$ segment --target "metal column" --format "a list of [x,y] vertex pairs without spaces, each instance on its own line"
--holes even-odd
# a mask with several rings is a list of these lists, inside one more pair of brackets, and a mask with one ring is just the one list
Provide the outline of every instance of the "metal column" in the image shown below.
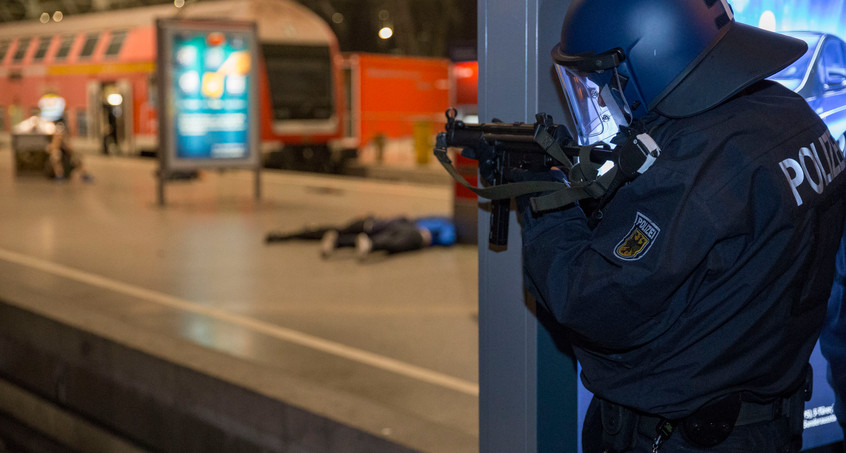
[[[479,213],[480,445],[481,452],[578,452],[576,411],[577,401],[575,361],[555,345],[556,341],[541,324],[533,302],[525,296],[522,281],[520,226],[512,209],[507,249],[492,249],[487,242],[490,212],[482,202]],[[560,29],[569,0],[478,0],[479,78],[479,103],[480,121],[487,122],[495,117],[507,122],[518,121],[533,122],[535,112],[551,113],[557,122],[569,124],[569,118],[565,116],[562,97],[552,66],[550,51],[560,36]]]

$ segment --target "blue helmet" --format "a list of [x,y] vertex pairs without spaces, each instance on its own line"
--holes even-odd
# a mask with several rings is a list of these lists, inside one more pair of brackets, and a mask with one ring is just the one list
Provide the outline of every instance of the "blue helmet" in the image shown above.
[[[726,0],[573,0],[564,19],[560,41],[551,52],[577,123],[587,107],[595,115],[612,118],[620,125],[653,111],[668,117],[683,117],[695,115],[718,105],[751,84],[779,71],[801,56],[808,47],[803,41],[737,22]],[[582,98],[581,105],[573,106],[573,96]],[[605,127],[604,134],[610,133],[614,129]],[[596,123],[596,117],[586,121]]]

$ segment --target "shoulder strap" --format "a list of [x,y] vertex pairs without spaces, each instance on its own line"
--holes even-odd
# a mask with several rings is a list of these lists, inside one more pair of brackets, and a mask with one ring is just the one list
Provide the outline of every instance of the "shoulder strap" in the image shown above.
[[440,148],[436,147],[434,152],[439,161],[456,182],[480,196],[487,199],[494,200],[508,199],[532,193],[555,191],[568,187],[565,183],[561,182],[547,181],[530,181],[510,183],[487,187],[477,187],[472,185],[461,175],[456,170],[448,156],[445,148]]
[[[526,181],[510,183],[487,187],[477,187],[470,184],[463,176],[458,173],[447,154],[446,147],[437,144],[433,152],[441,164],[456,182],[481,197],[492,200],[498,200],[514,198],[524,195],[536,193],[545,193],[545,195],[531,198],[532,209],[538,212],[555,209],[588,197],[598,198],[604,193],[604,189],[607,185],[603,178],[586,183],[579,181],[569,184],[563,182],[547,181]],[[588,154],[591,148],[585,146]],[[437,140],[441,142],[441,136]],[[596,174],[595,168],[592,174]]]

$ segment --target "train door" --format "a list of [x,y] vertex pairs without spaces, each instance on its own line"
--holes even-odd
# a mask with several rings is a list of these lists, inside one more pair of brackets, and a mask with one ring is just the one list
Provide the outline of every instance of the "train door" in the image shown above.
[[93,80],[88,82],[86,89],[87,108],[85,110],[84,114],[79,114],[78,121],[78,127],[80,138],[85,140],[85,144],[86,149],[99,149],[100,145],[101,129],[100,114],[101,82]]
[[129,80],[119,80],[115,85],[116,92],[123,101],[119,107],[121,111],[118,124],[120,141],[120,146],[124,153],[130,155],[134,155],[136,150],[135,144],[134,123],[133,112],[134,100],[132,96],[132,87]]
[[133,127],[131,86],[128,80],[105,82],[95,82],[89,86],[89,116],[91,120],[90,136],[98,141],[100,153],[108,155],[125,155],[134,153],[135,144]]
[[361,141],[360,106],[359,88],[360,84],[360,67],[357,55],[346,55],[341,64],[343,90],[345,97],[345,102],[343,116],[343,135],[341,139],[341,143],[342,147],[350,149],[357,149],[362,145]]

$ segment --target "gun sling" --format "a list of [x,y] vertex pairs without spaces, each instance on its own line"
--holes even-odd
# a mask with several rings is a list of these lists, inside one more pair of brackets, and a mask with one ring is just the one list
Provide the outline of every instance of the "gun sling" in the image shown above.
[[[616,166],[597,179],[598,167],[590,163],[591,146],[581,147],[580,161],[588,164],[577,164],[570,169],[570,176],[573,180],[569,185],[565,182],[543,181],[522,181],[487,187],[477,187],[472,185],[461,175],[457,172],[447,154],[446,139],[439,134],[434,152],[438,160],[455,181],[481,197],[492,200],[509,199],[524,195],[536,193],[544,193],[531,199],[532,209],[536,212],[546,211],[556,209],[586,198],[599,198],[606,193],[616,174]],[[569,162],[559,148],[560,157],[550,153],[555,158],[560,161]],[[547,151],[558,146],[545,147],[541,145]]]

